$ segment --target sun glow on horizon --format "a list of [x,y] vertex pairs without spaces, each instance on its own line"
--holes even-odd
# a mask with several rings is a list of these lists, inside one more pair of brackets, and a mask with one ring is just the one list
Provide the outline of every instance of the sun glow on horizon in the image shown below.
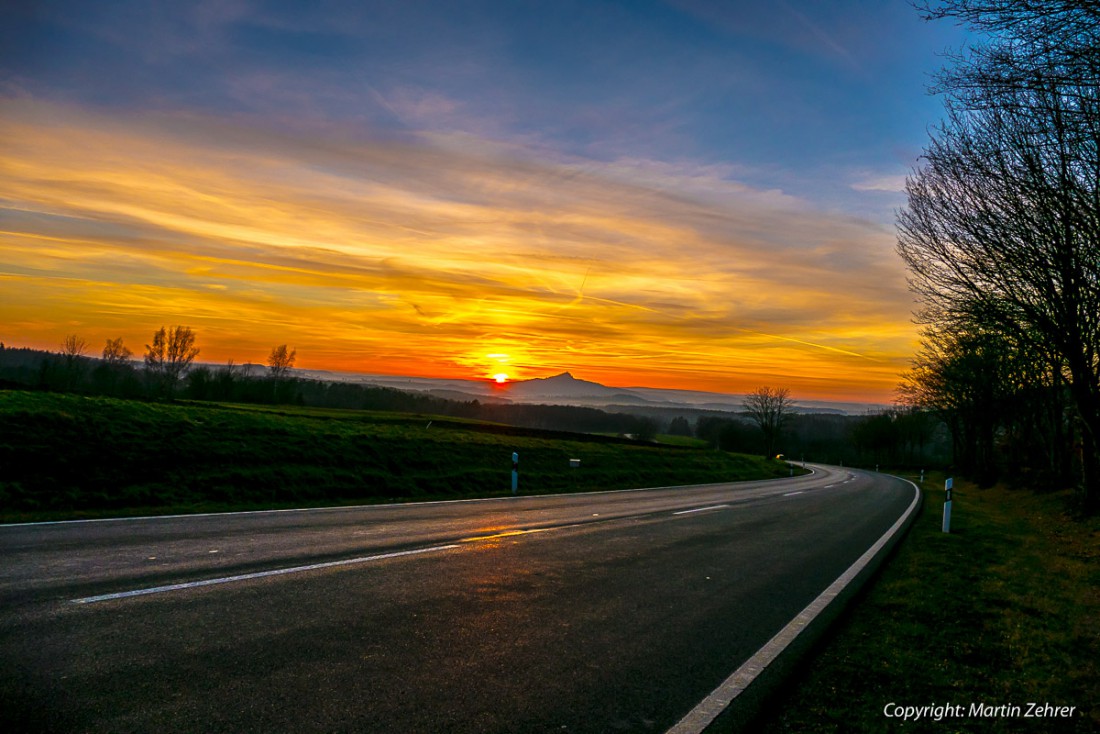
[[505,373],[498,373],[493,376],[494,381],[498,384],[503,384],[508,382],[508,375]]

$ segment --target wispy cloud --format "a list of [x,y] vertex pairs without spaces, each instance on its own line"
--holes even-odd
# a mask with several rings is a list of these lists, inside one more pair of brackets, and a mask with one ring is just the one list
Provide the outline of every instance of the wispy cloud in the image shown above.
[[851,189],[861,192],[876,192],[899,193],[905,191],[906,174],[865,174],[858,180],[850,184]]
[[481,377],[499,362],[490,354],[508,354],[517,377],[537,376],[568,368],[607,382],[743,391],[762,381],[789,384],[803,395],[888,399],[913,342],[908,299],[891,232],[879,225],[820,211],[780,191],[754,189],[732,179],[735,170],[687,161],[591,160],[466,135],[438,133],[385,138],[278,132],[204,116],[152,115],[122,118],[52,103],[8,99],[0,126],[0,267],[7,295],[0,310],[6,337],[50,346],[74,330],[93,340],[124,335],[137,346],[163,323],[188,323],[198,330],[206,359],[261,359],[274,343],[296,344],[304,367]]

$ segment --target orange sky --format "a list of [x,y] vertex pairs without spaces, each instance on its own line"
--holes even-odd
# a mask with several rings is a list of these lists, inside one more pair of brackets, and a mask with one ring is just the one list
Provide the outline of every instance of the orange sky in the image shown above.
[[564,372],[609,384],[741,393],[761,385],[788,386],[796,398],[888,402],[917,344],[902,265],[895,255],[892,227],[822,210],[794,197],[737,183],[732,171],[716,166],[630,158],[597,161],[467,134],[424,133],[379,140],[331,128],[278,133],[202,115],[110,115],[25,97],[6,100],[0,123],[0,309],[0,341],[56,350],[67,333],[80,335],[98,352],[107,338],[122,337],[137,355],[160,325],[185,324],[196,330],[202,361],[262,362],[273,346],[285,343],[298,350],[298,367],[422,376],[485,378],[503,372],[518,380]]

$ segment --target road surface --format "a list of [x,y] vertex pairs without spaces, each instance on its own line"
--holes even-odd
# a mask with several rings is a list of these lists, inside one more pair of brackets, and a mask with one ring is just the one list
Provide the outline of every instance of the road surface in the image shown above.
[[834,581],[905,513],[915,497],[912,485],[882,475],[817,466],[813,475],[786,480],[590,494],[296,511],[0,526],[0,712],[21,731],[157,732],[663,732],[675,725]]

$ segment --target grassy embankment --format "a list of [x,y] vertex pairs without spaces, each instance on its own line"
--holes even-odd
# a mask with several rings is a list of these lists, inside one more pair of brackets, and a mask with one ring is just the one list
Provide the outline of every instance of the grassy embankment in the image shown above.
[[[180,512],[501,495],[510,494],[511,452],[520,454],[520,492],[525,494],[670,485],[787,476],[787,465],[758,458],[690,447],[643,445],[623,439],[518,429],[501,425],[405,414],[197,403],[162,404],[18,391],[0,391],[0,522],[158,512]],[[572,458],[581,459],[581,468],[570,469]]]
[[[842,619],[842,623],[804,667],[802,677],[791,682],[788,696],[769,705],[770,718],[759,723],[760,732],[1100,732],[1100,519],[1074,520],[1066,514],[1067,496],[997,488],[984,491],[956,481],[951,534],[942,534],[943,478],[937,475],[927,479],[923,513],[882,573]],[[968,715],[971,703],[1026,706],[1029,701],[1077,707],[1072,719],[962,716],[915,723],[885,718],[883,708],[891,702],[903,705],[961,704]]]

